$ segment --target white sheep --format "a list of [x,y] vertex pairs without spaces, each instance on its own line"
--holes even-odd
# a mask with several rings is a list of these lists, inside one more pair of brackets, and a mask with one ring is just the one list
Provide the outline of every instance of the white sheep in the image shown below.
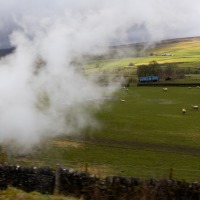
[[184,108],[182,108],[182,113],[185,114],[186,114],[186,109]]
[[195,87],[199,89],[200,87],[200,86]]
[[125,102],[125,100],[123,99],[121,99],[121,102]]
[[191,89],[191,87],[188,87],[188,89]]
[[124,86],[123,88],[127,91],[130,90]]
[[192,109],[197,110],[198,110],[198,105],[192,105]]
[[168,88],[163,88],[163,91],[168,91]]

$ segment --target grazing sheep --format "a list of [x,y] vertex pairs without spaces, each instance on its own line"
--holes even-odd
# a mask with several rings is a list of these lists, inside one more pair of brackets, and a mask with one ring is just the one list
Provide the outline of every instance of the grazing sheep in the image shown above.
[[121,102],[125,102],[125,100],[123,99],[121,99]]
[[163,91],[168,91],[168,88],[163,88]]
[[124,86],[123,89],[125,89],[126,91],[130,90],[128,88]]
[[197,86],[197,88],[200,88],[200,86]]
[[191,89],[191,87],[188,87],[188,89]]
[[182,108],[182,113],[185,114],[186,114],[186,109],[184,108]]
[[198,110],[198,105],[192,105],[192,109],[197,110]]

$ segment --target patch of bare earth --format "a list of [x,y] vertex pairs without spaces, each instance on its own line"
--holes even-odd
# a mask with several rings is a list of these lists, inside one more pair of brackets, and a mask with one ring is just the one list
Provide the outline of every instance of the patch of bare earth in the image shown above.
[[78,148],[83,147],[83,144],[78,142],[65,140],[54,140],[53,139],[52,144],[59,147],[71,147]]
[[[127,148],[137,148],[153,151],[161,151],[175,153],[186,153],[192,155],[200,155],[200,148],[196,147],[192,147],[176,145],[164,144],[148,143],[136,141],[120,141],[105,139],[95,138],[97,139],[92,138],[94,139],[90,139],[90,142],[98,143],[98,144],[106,146],[118,148],[118,147],[126,149]],[[87,142],[89,142],[88,140]]]

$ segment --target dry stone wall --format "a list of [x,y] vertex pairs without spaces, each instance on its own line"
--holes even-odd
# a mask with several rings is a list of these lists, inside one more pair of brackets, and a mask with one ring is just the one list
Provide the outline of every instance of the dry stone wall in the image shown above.
[[71,195],[81,197],[86,200],[133,200],[138,199],[158,200],[156,199],[168,200],[172,199],[187,200],[187,199],[196,200],[200,199],[200,184],[197,182],[189,183],[184,181],[170,180],[160,180],[154,179],[142,180],[132,177],[125,177],[117,176],[107,177],[104,179],[100,179],[88,173],[84,172],[76,171],[70,168],[57,168],[57,170],[53,170],[48,167],[37,168],[35,167],[10,166],[6,165],[0,165],[0,190],[4,190],[8,187],[16,187],[28,192],[37,191],[43,194],[54,194],[54,192],[66,195]]

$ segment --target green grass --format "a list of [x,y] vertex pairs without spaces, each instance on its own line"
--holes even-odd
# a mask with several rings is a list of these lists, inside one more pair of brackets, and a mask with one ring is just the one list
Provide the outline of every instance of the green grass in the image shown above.
[[[127,93],[120,92],[118,95],[119,100],[121,98],[126,99],[125,105],[120,105],[123,104],[119,101],[114,103],[112,109],[115,111],[106,111],[99,114],[99,118],[103,121],[105,125],[104,129],[108,130],[107,137],[112,139],[119,140],[128,140],[126,141],[135,140],[140,140],[150,142],[161,142],[166,144],[170,143],[181,144],[186,137],[185,132],[193,132],[196,127],[198,127],[199,116],[199,112],[192,112],[191,108],[191,104],[198,104],[198,100],[200,97],[200,90],[196,89],[190,90],[186,88],[178,88],[172,87],[168,93],[164,93],[160,87],[154,88],[140,87],[142,88],[135,88]],[[193,137],[194,141],[187,138],[183,144],[194,145],[197,139]],[[181,109],[184,106],[188,111],[187,116],[182,116]],[[178,133],[179,141],[173,141],[171,137],[175,137]],[[100,131],[95,134],[101,137],[106,133]],[[176,135],[173,135],[173,132],[176,132]],[[109,123],[105,122],[109,121]]]
[[43,195],[37,192],[33,192],[27,193],[21,190],[14,188],[9,188],[6,190],[0,190],[0,200],[78,200],[78,198],[70,197],[66,197],[59,195]]
[[[96,114],[102,128],[97,130],[86,129],[79,138],[74,139],[81,146],[77,148],[70,146],[53,146],[49,143],[47,148],[30,159],[32,163],[38,164],[38,159],[40,164],[44,165],[49,164],[53,166],[58,162],[64,166],[77,167],[81,165],[84,170],[84,163],[89,163],[89,166],[98,168],[101,173],[101,168],[107,168],[106,175],[118,175],[133,176],[141,178],[158,178],[167,177],[172,166],[174,170],[174,178],[180,179],[200,181],[200,143],[200,125],[199,121],[200,115],[200,111],[195,111],[190,108],[192,104],[199,104],[200,98],[200,89],[195,88],[189,89],[186,87],[169,87],[167,92],[162,91],[162,87],[131,87],[128,91],[121,89],[115,94],[115,98],[112,102],[107,102],[102,110]],[[184,107],[187,111],[186,115],[182,114],[181,109]],[[127,102],[121,102],[120,99],[125,99]],[[63,142],[68,138],[62,138]]]

